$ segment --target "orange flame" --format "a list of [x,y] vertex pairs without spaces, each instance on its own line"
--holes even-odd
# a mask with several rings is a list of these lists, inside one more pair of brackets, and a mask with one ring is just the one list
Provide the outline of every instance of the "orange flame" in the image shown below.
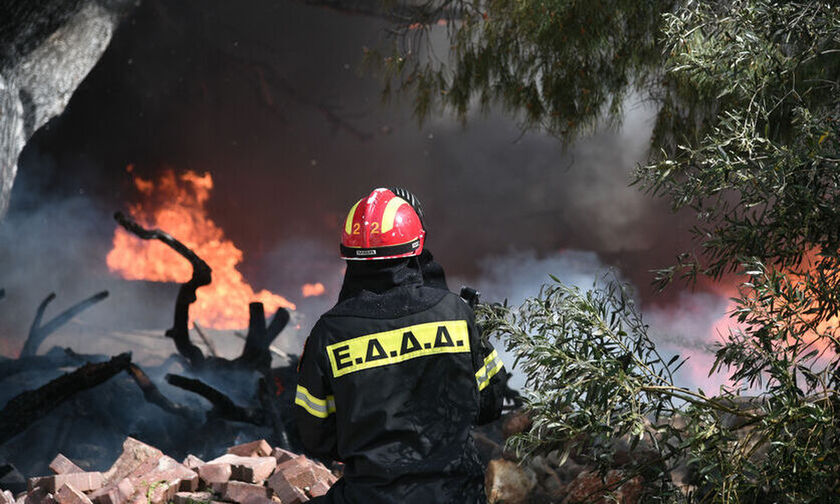
[[[248,304],[253,301],[262,301],[268,314],[280,307],[295,309],[295,305],[283,297],[266,290],[255,292],[236,268],[243,261],[243,253],[207,215],[205,207],[213,187],[213,180],[209,173],[201,175],[188,171],[178,176],[169,169],[156,181],[134,177],[135,188],[144,196],[143,201],[130,207],[129,212],[141,225],[165,230],[190,248],[212,268],[212,283],[197,290],[197,300],[191,307],[190,318],[208,327],[220,329],[234,329],[248,327]],[[189,262],[161,242],[141,240],[121,228],[116,228],[113,240],[113,248],[106,257],[109,270],[127,279],[182,283],[188,281],[193,271]]]
[[[711,284],[720,295],[730,298],[725,313],[713,325],[709,333],[708,342],[720,342],[725,340],[730,330],[736,329],[747,330],[746,324],[740,324],[731,316],[740,306],[731,298],[737,298],[740,294],[734,279],[716,284]],[[810,345],[810,349],[816,349],[821,359],[830,358],[834,355],[830,338],[823,336],[827,333],[832,335],[840,326],[840,316],[835,315],[817,323],[814,329],[802,334],[802,340],[806,345]],[[692,375],[696,378],[700,378],[702,369],[708,370],[713,360],[712,355],[701,355],[695,358],[694,368],[690,367]],[[801,265],[802,269],[814,275],[818,273],[817,266],[819,258],[815,250],[811,250],[805,256]],[[800,285],[805,282],[805,274],[788,271],[787,276],[791,283]],[[807,313],[807,310],[800,314],[800,321],[806,323],[813,323],[816,315]],[[811,307],[816,308],[816,301],[812,301]],[[733,385],[732,381],[726,381],[726,385]],[[795,343],[790,338],[789,343]]]
[[325,294],[325,286],[319,282],[312,284],[307,283],[302,286],[302,294],[304,298],[309,297],[319,296]]

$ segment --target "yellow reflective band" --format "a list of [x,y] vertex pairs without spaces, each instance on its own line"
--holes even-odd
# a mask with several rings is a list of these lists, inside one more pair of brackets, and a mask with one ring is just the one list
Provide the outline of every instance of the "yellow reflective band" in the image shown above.
[[351,235],[352,231],[353,217],[358,206],[362,202],[361,198],[360,200],[356,202],[350,210],[346,218],[345,227],[345,232],[347,235]]
[[470,353],[469,333],[466,321],[462,320],[447,321],[424,323],[384,332],[361,336],[327,346],[326,349],[333,373],[335,378],[351,373],[367,369],[400,363],[415,358],[429,355],[451,353]]
[[477,379],[485,376],[488,364],[498,357],[497,351],[494,349],[484,360],[482,367],[476,372]]
[[336,412],[335,405],[334,396],[329,396],[325,399],[321,399],[312,395],[305,387],[299,384],[296,391],[295,403],[303,408],[312,415],[319,418],[327,418],[332,413]]
[[484,366],[486,366],[498,358],[498,355],[496,350],[494,349],[484,360]]
[[387,233],[394,227],[396,214],[397,210],[404,204],[408,204],[405,200],[399,197],[395,197],[389,201],[384,211],[381,223],[381,233]]
[[476,373],[476,379],[479,391],[483,390],[489,384],[492,377],[496,375],[503,366],[503,362],[499,357],[495,349],[484,359],[484,364]]

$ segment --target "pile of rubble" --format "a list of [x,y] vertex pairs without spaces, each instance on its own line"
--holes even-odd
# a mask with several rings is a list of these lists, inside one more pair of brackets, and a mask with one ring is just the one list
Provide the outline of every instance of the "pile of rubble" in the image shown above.
[[55,474],[51,476],[35,477],[28,480],[28,491],[15,497],[8,491],[0,493],[0,504],[168,504],[234,503],[243,504],[297,504],[325,494],[338,477],[318,462],[279,448],[273,448],[264,440],[233,446],[227,450],[227,454],[206,462],[190,454],[182,463],[163,454],[160,450],[129,437],[124,441],[122,454],[107,472],[86,472],[60,453],[49,466]]
[[[534,456],[523,462],[503,448],[503,442],[495,446],[486,470],[485,483],[489,504],[607,504],[611,503],[638,504],[642,499],[643,482],[640,476],[630,477],[619,467],[612,469],[603,477],[583,460],[576,460],[574,456],[564,457],[556,450],[545,456]],[[533,426],[527,413],[517,411],[504,416],[499,435],[505,439],[517,433],[529,430]],[[487,443],[487,438],[478,438],[479,444]]]

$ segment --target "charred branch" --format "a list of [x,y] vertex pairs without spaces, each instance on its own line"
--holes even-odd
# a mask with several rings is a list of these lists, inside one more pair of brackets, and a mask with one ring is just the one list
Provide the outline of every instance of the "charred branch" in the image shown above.
[[204,383],[199,380],[173,374],[166,374],[166,381],[171,385],[200,395],[210,402],[214,406],[210,414],[219,418],[231,421],[242,422],[258,425],[264,425],[263,415],[254,409],[241,407],[237,405],[226,395],[214,388]]
[[248,363],[258,368],[265,364],[263,344],[267,337],[267,331],[264,310],[264,305],[260,302],[252,302],[249,306],[249,327],[243,351],[238,360],[242,363]]
[[133,379],[143,393],[144,397],[148,402],[156,405],[165,411],[174,415],[180,416],[192,421],[196,420],[195,415],[190,409],[182,405],[174,403],[163,395],[157,387],[140,367],[132,363],[128,367],[127,372]]
[[291,318],[289,311],[284,308],[279,307],[267,329],[266,340],[264,346],[267,351],[272,343],[287,325]]
[[33,391],[26,391],[11,399],[0,413],[0,444],[4,443],[26,429],[58,406],[63,402],[77,393],[94,387],[106,381],[120,372],[127,369],[131,362],[131,353],[124,353],[110,359],[109,361],[100,363],[88,363],[72,372],[64,374],[41,387]]
[[[289,354],[281,350],[275,345],[269,345],[268,350],[275,355],[281,358],[288,360],[292,357]],[[238,338],[243,340],[247,340],[247,336],[239,331],[232,332]]]
[[56,347],[44,355],[24,357],[0,362],[0,382],[9,377],[24,371],[55,369],[65,367],[78,366],[88,362],[105,362],[108,358],[103,355],[88,355],[78,354],[69,349],[64,349]]
[[271,362],[271,356],[269,348],[274,340],[288,323],[290,319],[290,313],[282,307],[278,309],[268,327],[266,323],[263,303],[255,302],[249,305],[250,316],[249,321],[249,328],[246,338],[246,342],[242,353],[236,362],[258,369],[269,369]]
[[27,357],[34,356],[40,346],[47,337],[59,328],[74,318],[75,316],[108,297],[108,291],[102,291],[80,302],[61,313],[45,324],[41,325],[44,313],[49,303],[55,299],[55,293],[50,293],[39,306],[32,324],[26,341],[21,352],[21,357]]
[[198,323],[194,322],[193,324],[196,331],[201,339],[205,344],[213,357],[218,357],[219,354],[212,339],[207,336],[201,328]]
[[170,329],[166,331],[166,335],[174,340],[178,352],[185,357],[192,367],[199,368],[204,363],[205,357],[199,348],[191,342],[189,334],[189,307],[196,299],[196,290],[200,287],[210,284],[212,270],[206,262],[185,245],[167,233],[159,229],[146,229],[129,217],[118,211],[114,216],[115,220],[128,231],[142,239],[147,240],[157,239],[165,244],[189,261],[193,269],[193,274],[189,281],[181,285],[176,302],[173,325]]

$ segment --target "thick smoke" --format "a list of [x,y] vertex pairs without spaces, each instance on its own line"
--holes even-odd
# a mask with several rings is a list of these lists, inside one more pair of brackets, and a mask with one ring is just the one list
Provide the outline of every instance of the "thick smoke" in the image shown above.
[[[386,26],[381,20],[348,16],[291,2],[254,1],[245,8],[237,2],[194,0],[181,2],[143,2],[118,30],[106,54],[77,91],[64,114],[37,133],[24,151],[8,217],[0,225],[0,285],[8,296],[0,304],[0,329],[12,350],[21,345],[38,302],[54,289],[59,296],[50,310],[59,310],[105,288],[112,292],[108,299],[79,318],[107,332],[127,328],[162,330],[170,325],[176,286],[124,281],[109,274],[104,263],[115,224],[109,215],[116,209],[126,209],[136,194],[124,167],[135,164],[135,174],[151,179],[163,169],[210,171],[215,183],[208,214],[244,252],[243,274],[257,290],[265,288],[289,298],[299,306],[301,335],[337,298],[343,265],[336,256],[341,222],[353,202],[375,186],[402,185],[417,193],[426,208],[430,247],[452,277],[480,288],[487,298],[519,300],[539,287],[549,272],[586,287],[603,264],[614,267],[636,285],[644,302],[655,300],[665,314],[682,299],[653,298],[649,289],[650,269],[663,266],[687,244],[682,217],[670,215],[662,204],[629,187],[633,166],[645,159],[656,110],[636,96],[628,98],[620,128],[602,128],[563,151],[555,138],[534,131],[523,136],[515,121],[497,112],[472,115],[466,128],[447,116],[435,119],[421,128],[411,116],[409,103],[380,104],[381,80],[358,70],[364,46],[382,47]],[[84,337],[85,331],[67,329],[54,339],[79,351],[105,352],[102,338]],[[303,299],[301,284],[323,282],[326,294]],[[293,349],[301,343],[297,335],[281,344]],[[699,328],[685,337],[706,334]]]
[[[708,376],[713,360],[713,343],[719,341],[728,324],[727,313],[729,309],[728,298],[717,294],[702,292],[681,292],[671,304],[643,303],[640,308],[644,322],[649,326],[648,333],[666,359],[677,353],[689,359],[674,377],[677,384],[714,393],[721,384],[727,383],[724,374]],[[596,282],[601,285],[606,281],[627,282],[620,272],[604,264],[593,251],[567,250],[540,257],[534,252],[515,252],[483,259],[480,264],[482,274],[474,286],[480,291],[485,302],[507,302],[509,306],[518,307],[528,298],[537,296],[542,286],[554,283],[551,274],[566,286],[575,286],[583,290],[592,289]],[[513,369],[510,383],[514,388],[523,389],[524,377],[518,369]],[[503,349],[504,342],[493,341],[509,367],[514,361],[513,355]],[[639,291],[630,283],[631,290]]]
[[[13,194],[19,195],[12,210],[0,226],[0,262],[3,266],[0,276],[0,287],[6,288],[6,298],[0,301],[0,324],[8,350],[19,349],[27,334],[37,306],[51,291],[58,295],[46,312],[45,321],[66,308],[101,290],[110,290],[110,297],[82,314],[80,320],[119,330],[141,327],[149,329],[165,327],[171,315],[171,301],[164,303],[160,293],[170,291],[174,301],[175,290],[152,284],[123,282],[110,275],[104,262],[113,228],[110,212],[90,196],[83,194],[54,198],[45,196],[25,179]],[[73,346],[78,352],[102,352],[103,342],[86,339]],[[48,339],[41,351],[47,350],[53,343]]]
[[679,385],[702,388],[706,393],[715,394],[721,385],[732,385],[725,370],[710,376],[709,372],[714,361],[715,345],[723,341],[734,322],[729,317],[733,307],[727,295],[713,292],[684,292],[676,294],[676,303],[664,304],[652,303],[645,308],[645,319],[650,325],[650,333],[663,351],[679,354],[688,358],[677,377]]
[[[481,293],[483,302],[505,302],[514,307],[520,306],[527,298],[537,296],[543,285],[553,283],[552,275],[565,285],[576,286],[584,290],[592,288],[595,281],[609,271],[594,252],[570,250],[539,258],[535,252],[513,252],[503,255],[484,258],[480,263],[481,274],[475,286]],[[505,349],[504,342],[492,341],[512,375],[509,383],[514,389],[522,390],[525,384],[525,378],[518,370],[512,367],[514,356]]]

